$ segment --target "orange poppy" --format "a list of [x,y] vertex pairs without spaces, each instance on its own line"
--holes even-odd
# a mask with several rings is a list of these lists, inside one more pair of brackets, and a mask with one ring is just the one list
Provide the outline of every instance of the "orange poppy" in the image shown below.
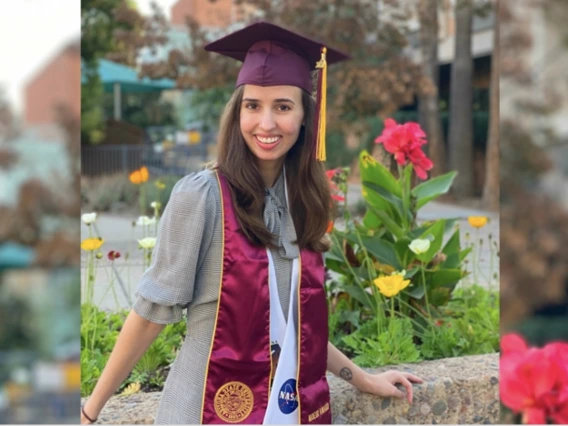
[[326,233],[330,233],[333,229],[334,228],[334,224],[333,221],[329,221],[328,224],[328,226],[326,230]]
[[144,166],[137,170],[135,171],[130,174],[129,178],[132,183],[137,185],[148,181],[149,177],[149,173],[147,168]]

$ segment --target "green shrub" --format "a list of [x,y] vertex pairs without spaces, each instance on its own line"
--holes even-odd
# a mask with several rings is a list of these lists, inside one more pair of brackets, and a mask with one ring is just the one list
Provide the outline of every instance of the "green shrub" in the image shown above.
[[[84,304],[82,308],[81,339],[81,392],[82,396],[90,395],[106,364],[124,322],[128,314],[128,310],[117,313],[107,313],[92,305]],[[140,383],[142,389],[154,389],[162,387],[169,368],[182,344],[186,331],[185,320],[177,323],[167,325],[154,341],[148,350],[141,358],[131,373],[118,390],[119,394],[127,386],[132,383]]]

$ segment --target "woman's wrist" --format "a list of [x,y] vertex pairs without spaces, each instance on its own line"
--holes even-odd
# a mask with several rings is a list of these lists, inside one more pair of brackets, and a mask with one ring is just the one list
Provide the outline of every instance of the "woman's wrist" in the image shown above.
[[356,380],[355,379],[352,383],[359,391],[364,392],[369,392],[370,386],[370,374],[363,370],[359,368],[358,368]]
[[85,407],[87,405],[86,404],[81,407],[81,417],[91,423],[95,423],[98,419],[98,416],[94,416],[93,413],[88,412]]

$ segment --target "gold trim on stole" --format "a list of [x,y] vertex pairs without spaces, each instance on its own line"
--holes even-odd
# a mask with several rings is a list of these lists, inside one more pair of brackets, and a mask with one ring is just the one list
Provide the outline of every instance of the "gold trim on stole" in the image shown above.
[[225,215],[224,208],[223,191],[220,180],[218,171],[215,171],[219,189],[221,206],[222,240],[222,247],[221,268],[218,299],[213,333],[205,373],[203,391],[201,413],[201,419],[200,423],[203,424],[204,409],[205,397],[207,386],[208,371],[217,329],[217,324],[221,299],[224,266],[225,244]]
[[298,273],[297,296],[298,319],[297,330],[297,353],[298,351],[297,360],[297,371],[296,390],[296,394],[298,405],[298,425],[302,424],[301,421],[301,408],[300,399],[299,384],[300,372],[301,360],[300,356],[301,348],[301,303],[300,296],[301,280],[302,276],[301,271],[302,271],[301,250],[298,256]]

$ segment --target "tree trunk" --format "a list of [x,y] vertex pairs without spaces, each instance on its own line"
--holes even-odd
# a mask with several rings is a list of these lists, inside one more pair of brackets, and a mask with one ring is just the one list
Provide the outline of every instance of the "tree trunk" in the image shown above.
[[436,176],[443,174],[446,167],[446,162],[441,119],[439,112],[439,97],[438,93],[439,77],[438,52],[438,0],[419,0],[420,32],[420,39],[422,58],[421,65],[422,73],[430,79],[433,88],[419,97],[419,109],[420,121],[427,135],[428,143],[428,153],[434,164],[431,175]]
[[456,25],[455,54],[451,72],[450,105],[449,141],[450,163],[452,169],[458,171],[452,192],[459,198],[471,197],[474,193],[473,158],[472,113],[473,81],[472,38],[472,23],[473,9],[472,0],[457,0],[455,8]]
[[483,204],[485,208],[496,211],[499,209],[500,191],[500,174],[499,172],[500,164],[499,109],[499,81],[500,71],[499,67],[500,59],[499,32],[499,22],[498,18],[499,6],[500,0],[495,0],[495,8],[494,6],[495,20],[491,71],[490,94],[490,118],[488,136],[488,145],[486,157],[486,169],[483,193]]

